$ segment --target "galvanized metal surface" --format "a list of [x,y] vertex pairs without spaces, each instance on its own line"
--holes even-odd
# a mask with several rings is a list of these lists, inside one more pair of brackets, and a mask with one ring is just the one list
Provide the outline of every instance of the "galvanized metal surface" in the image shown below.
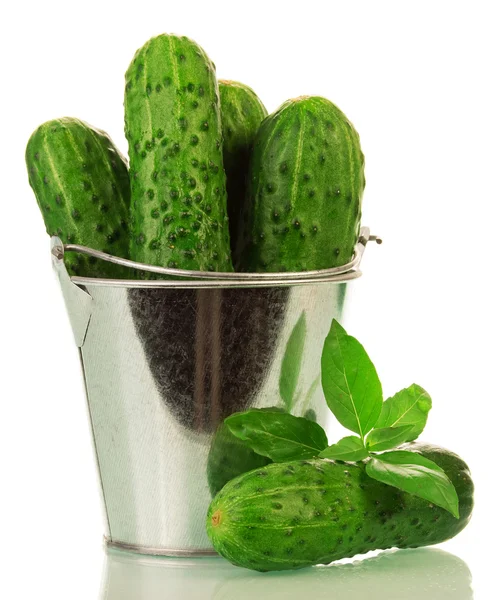
[[119,542],[115,542],[105,537],[104,541],[106,547],[109,552],[115,551],[116,552],[122,551],[131,553],[134,555],[141,555],[157,557],[163,556],[165,557],[184,558],[219,557],[219,555],[214,549],[204,549],[200,550],[192,549],[186,549],[168,548],[162,547],[156,548],[140,546],[132,544]]
[[217,278],[203,281],[106,281],[70,279],[65,269],[59,241],[54,241],[53,262],[58,274],[80,352],[108,529],[106,535],[111,545],[151,554],[187,555],[210,554],[212,549],[205,531],[205,516],[211,497],[210,489],[213,464],[210,452],[215,430],[228,414],[251,407],[282,406],[279,379],[283,357],[294,349],[290,336],[302,317],[306,323],[300,375],[293,399],[292,414],[301,415],[312,408],[321,424],[326,425],[327,410],[319,382],[321,353],[324,340],[333,318],[341,319],[347,282],[359,274],[358,266],[366,243],[370,238],[368,231],[356,254],[358,260],[347,271],[307,277],[303,274],[283,280]]

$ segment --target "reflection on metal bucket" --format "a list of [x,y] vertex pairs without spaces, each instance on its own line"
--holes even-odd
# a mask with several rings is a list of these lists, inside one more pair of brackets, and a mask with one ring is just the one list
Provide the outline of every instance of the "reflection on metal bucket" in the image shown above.
[[[107,525],[108,544],[151,554],[188,555],[212,552],[205,530],[205,516],[210,499],[211,461],[209,454],[214,433],[226,416],[246,408],[281,406],[297,415],[308,414],[325,426],[327,411],[319,383],[320,359],[323,343],[333,318],[341,319],[347,283],[360,275],[358,265],[370,235],[364,228],[354,259],[348,268],[297,274],[273,274],[271,279],[259,274],[208,274],[201,279],[145,281],[69,278],[64,266],[63,251],[82,247],[63,247],[58,239],[53,240],[53,257],[81,358]],[[147,267],[112,258],[133,269]],[[282,374],[287,363],[290,372]],[[81,248],[95,255],[102,254]]]
[[128,290],[128,300],[136,331],[146,356],[146,361],[160,394],[174,418],[185,427],[195,431],[213,431],[222,420],[231,413],[242,410],[251,405],[269,369],[276,350],[277,332],[282,330],[289,292],[289,288],[262,288],[258,289],[189,290],[135,289]]

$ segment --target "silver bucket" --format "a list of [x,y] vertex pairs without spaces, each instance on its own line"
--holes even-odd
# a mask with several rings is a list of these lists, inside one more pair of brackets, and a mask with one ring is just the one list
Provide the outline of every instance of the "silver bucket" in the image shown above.
[[[359,266],[367,241],[378,239],[363,227],[353,260],[346,266],[323,271],[275,274],[210,273],[173,270],[134,263],[76,245],[63,245],[57,237],[52,239],[53,265],[58,275],[81,360],[105,512],[107,545],[142,553],[181,556],[213,554],[205,529],[205,517],[220,467],[236,455],[234,447],[226,445],[219,461],[215,433],[227,415],[252,407],[284,406],[296,415],[309,415],[326,427],[327,410],[320,385],[320,358],[323,342],[333,318],[341,319],[348,281],[361,276]],[[176,276],[165,280],[117,280],[68,277],[63,258],[66,251],[78,251],[125,267]]]

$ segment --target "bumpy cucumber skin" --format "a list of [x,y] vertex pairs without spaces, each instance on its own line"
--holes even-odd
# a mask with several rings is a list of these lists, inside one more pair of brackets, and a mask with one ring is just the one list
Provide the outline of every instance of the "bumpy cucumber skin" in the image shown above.
[[300,97],[286,102],[275,112],[263,121],[256,138],[250,168],[247,199],[241,220],[239,261],[236,266],[239,271],[266,272],[299,271],[331,268],[345,264],[351,260],[360,228],[362,195],[365,183],[364,174],[364,157],[360,147],[358,134],[346,117],[334,104],[322,97]]
[[[65,243],[81,244],[120,257],[129,258],[128,230],[130,197],[130,184],[126,161],[106,133],[76,118],[65,117],[46,122],[36,129],[29,139],[25,154],[30,184],[34,192],[49,235],[56,235]],[[128,274],[120,267],[73,253],[66,253],[65,263],[70,274],[92,277],[124,277]]]
[[163,34],[151,39],[137,51],[126,73],[125,106],[125,131],[129,147],[132,199],[131,204],[131,232],[130,253],[134,260],[152,265],[195,270],[232,271],[226,199],[226,180],[223,163],[218,87],[214,66],[200,46],[187,38]]
[[226,170],[229,226],[233,258],[236,253],[240,212],[245,203],[247,178],[248,174],[251,154],[256,135],[261,123],[267,115],[267,110],[261,101],[252,89],[244,84],[238,82],[226,80],[219,80],[219,86],[223,140],[224,165]]
[[455,486],[459,497],[460,518],[456,519],[448,512],[421,499],[371,479],[366,475],[364,463],[345,463],[322,459],[272,464],[241,476],[227,483],[210,505],[207,518],[207,531],[216,550],[234,564],[260,571],[295,569],[317,564],[325,564],[371,550],[395,547],[408,548],[440,543],[456,535],[465,527],[471,516],[473,501],[473,485],[467,465],[456,455],[437,447],[413,443],[402,447],[416,452],[434,461],[443,468]]

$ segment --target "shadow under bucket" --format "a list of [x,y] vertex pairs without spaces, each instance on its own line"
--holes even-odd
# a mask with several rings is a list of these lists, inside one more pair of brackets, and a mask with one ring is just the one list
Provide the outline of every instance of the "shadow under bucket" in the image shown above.
[[[214,553],[205,531],[205,518],[212,495],[219,489],[229,473],[240,468],[241,453],[236,451],[235,442],[220,425],[229,414],[250,408],[281,407],[296,415],[308,415],[326,427],[327,411],[320,384],[320,358],[324,341],[333,318],[341,319],[348,282],[360,276],[359,265],[368,240],[379,240],[363,227],[353,260],[346,266],[323,271],[275,274],[207,273],[179,271],[141,265],[79,246],[62,244],[58,238],[52,238],[52,256],[80,354],[107,524],[106,538],[108,545],[147,554],[194,555]],[[64,251],[83,252],[126,267],[188,277],[153,281],[94,279],[68,276],[63,260]],[[252,468],[252,453],[247,454],[248,468]]]

